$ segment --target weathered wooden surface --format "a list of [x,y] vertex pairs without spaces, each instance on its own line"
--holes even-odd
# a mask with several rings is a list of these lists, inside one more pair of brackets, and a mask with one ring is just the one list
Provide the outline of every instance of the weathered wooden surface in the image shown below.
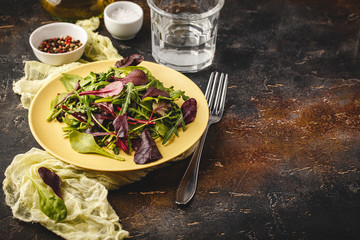
[[[230,80],[225,115],[222,121],[210,129],[202,160],[197,194],[188,206],[180,207],[174,204],[175,189],[187,165],[189,158],[151,173],[141,181],[109,193],[108,199],[120,217],[123,227],[130,232],[133,239],[359,239],[360,189],[360,67],[359,54],[360,22],[360,3],[349,0],[338,1],[332,0],[311,1],[281,0],[251,1],[226,0],[221,16],[215,62],[211,67],[199,73],[187,75],[204,90],[211,70],[229,72]],[[32,147],[39,147],[30,132],[27,119],[27,111],[19,107],[19,97],[12,92],[12,83],[23,75],[22,60],[34,60],[28,41],[29,34],[40,25],[52,20],[36,0],[18,1],[2,1],[0,20],[0,117],[1,157],[0,166],[2,174],[16,154],[26,152]],[[11,210],[5,205],[3,193],[1,193],[0,239],[60,239],[38,224],[24,223],[12,218]],[[130,41],[111,40],[122,56],[134,53],[142,53],[147,60],[153,60],[151,56],[149,14],[145,1],[137,1],[143,6],[145,14],[144,26],[136,38]],[[101,34],[108,35],[102,23],[99,30]]]

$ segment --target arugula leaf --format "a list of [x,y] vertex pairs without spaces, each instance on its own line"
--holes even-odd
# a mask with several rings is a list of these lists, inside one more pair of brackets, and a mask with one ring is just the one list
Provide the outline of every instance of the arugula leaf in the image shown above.
[[178,99],[178,98],[182,97],[184,101],[188,100],[189,98],[190,97],[186,96],[184,91],[178,90],[176,91],[171,91],[170,93],[170,97],[174,99]]
[[76,131],[74,131],[70,133],[69,138],[71,146],[74,150],[80,153],[95,153],[103,155],[112,158],[116,160],[125,160],[125,159],[116,155],[110,153],[100,147],[96,142],[94,138],[91,134],[83,133]]
[[177,132],[178,127],[181,123],[183,120],[183,115],[181,114],[179,114],[175,123],[171,129],[167,132],[163,139],[162,145],[163,143],[163,145],[167,142],[168,142],[173,135],[174,133],[177,136],[178,135]]
[[127,87],[126,91],[127,93],[125,101],[120,112],[121,115],[125,113],[126,113],[129,103],[130,104],[132,93],[133,95],[134,89],[134,85],[130,82],[126,84],[126,89]]
[[91,112],[92,112],[90,107],[91,97],[87,95],[86,95],[80,98],[79,99],[81,103],[82,103],[84,107],[85,106],[87,118],[86,117],[87,121],[86,124],[83,126],[79,128],[81,129],[87,129],[92,123],[92,119]]

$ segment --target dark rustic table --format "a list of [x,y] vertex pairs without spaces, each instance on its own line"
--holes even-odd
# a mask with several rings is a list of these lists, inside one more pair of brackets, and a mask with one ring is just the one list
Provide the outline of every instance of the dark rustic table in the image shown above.
[[[359,49],[360,33],[360,3],[353,0],[241,0],[226,0],[221,16],[218,34],[217,49],[214,64],[207,69],[195,74],[186,74],[204,91],[209,74],[215,70],[227,72],[230,78],[224,119],[210,129],[202,158],[198,188],[195,197],[187,206],[181,207],[174,203],[175,190],[187,165],[189,158],[153,172],[140,181],[109,193],[108,199],[120,217],[124,229],[128,230],[133,239],[360,239],[360,227],[360,63]],[[23,153],[34,147],[40,147],[31,134],[27,118],[28,111],[19,106],[19,96],[12,92],[12,83],[23,76],[23,60],[36,60],[28,43],[28,37],[33,30],[46,22],[53,20],[36,0],[1,0],[0,19],[0,164],[1,172],[0,181],[4,179],[3,173],[16,154]],[[24,223],[13,218],[1,191],[0,196],[0,239],[35,239],[40,240],[60,238],[38,224]],[[111,40],[121,55],[126,56],[135,53],[143,54],[146,60],[152,61],[150,39],[149,9],[144,1],[137,1],[145,10],[144,26],[134,40],[128,41]],[[109,36],[102,22],[99,33]]]

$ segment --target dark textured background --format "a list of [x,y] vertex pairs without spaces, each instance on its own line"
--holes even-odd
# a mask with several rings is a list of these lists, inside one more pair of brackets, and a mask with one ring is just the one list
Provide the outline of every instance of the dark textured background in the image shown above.
[[[353,0],[226,0],[221,16],[218,34],[217,49],[214,64],[207,69],[195,74],[186,74],[204,91],[210,72],[215,70],[227,72],[230,78],[225,114],[222,121],[210,129],[201,164],[198,192],[187,207],[180,207],[174,204],[175,190],[190,158],[151,173],[141,181],[109,193],[108,199],[120,217],[123,227],[130,232],[132,239],[352,239],[359,239],[360,189],[360,80],[359,44],[360,32],[360,2]],[[19,97],[12,92],[12,82],[23,76],[23,60],[36,60],[28,43],[28,37],[33,30],[52,19],[35,0],[15,1],[1,0],[0,19],[0,167],[1,171],[0,180],[4,179],[3,173],[16,154],[23,153],[34,147],[39,147],[29,129],[26,110],[19,107]],[[13,219],[10,209],[4,204],[4,194],[0,193],[0,239],[60,239],[55,235],[38,224],[26,223]],[[143,54],[146,60],[152,61],[150,39],[149,11],[145,1],[135,1],[141,4],[145,11],[144,25],[139,34],[131,41],[111,40],[121,55],[126,56],[135,53]],[[102,23],[99,30],[101,34],[109,36]]]

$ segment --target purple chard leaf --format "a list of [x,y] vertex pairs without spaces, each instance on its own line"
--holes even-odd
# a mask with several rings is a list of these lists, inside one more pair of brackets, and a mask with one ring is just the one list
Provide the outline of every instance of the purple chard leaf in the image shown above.
[[118,116],[114,119],[113,123],[117,138],[127,138],[128,136],[128,132],[129,128],[127,120],[127,114],[125,113],[123,114]]
[[131,141],[132,148],[136,151],[137,151],[140,146],[141,142],[140,138],[132,138]]
[[194,98],[190,98],[184,102],[181,107],[181,110],[183,115],[183,119],[186,124],[188,124],[192,122],[195,118],[197,113],[197,102]]
[[145,128],[140,135],[140,145],[137,149],[134,156],[134,160],[136,164],[143,164],[158,160],[158,159],[162,158],[162,156],[160,152],[148,129],[146,128]]
[[169,98],[170,96],[167,92],[151,86],[147,88],[146,92],[142,98],[143,99],[150,96],[151,97],[156,97],[161,96]]
[[145,85],[148,83],[148,77],[145,72],[139,69],[134,69],[134,70],[130,72],[127,76],[123,78],[119,78],[114,76],[111,76],[109,79],[113,80],[114,82],[118,81],[123,83],[123,85],[125,85],[130,82],[133,83],[134,86]]
[[126,77],[118,79],[120,81],[125,85],[130,82],[132,82],[134,86],[145,85],[148,83],[148,77],[145,72],[139,69],[135,69],[129,73]]
[[115,81],[98,90],[96,90],[80,92],[79,95],[92,95],[101,97],[105,97],[109,96],[111,97],[120,94],[123,89],[123,85],[125,85],[120,81]]
[[117,139],[116,143],[124,152],[129,153],[129,147],[127,141],[129,128],[127,118],[127,114],[125,113],[123,114],[118,116],[114,119],[113,124],[116,133]]
[[38,172],[44,183],[51,187],[55,193],[59,198],[63,199],[61,192],[61,185],[62,183],[60,177],[55,173],[49,169],[45,167],[40,167],[38,170]]
[[144,56],[140,54],[133,54],[129,56],[122,59],[123,60],[118,61],[115,63],[115,67],[119,68],[121,67],[132,66],[136,66],[141,63],[144,59]]

